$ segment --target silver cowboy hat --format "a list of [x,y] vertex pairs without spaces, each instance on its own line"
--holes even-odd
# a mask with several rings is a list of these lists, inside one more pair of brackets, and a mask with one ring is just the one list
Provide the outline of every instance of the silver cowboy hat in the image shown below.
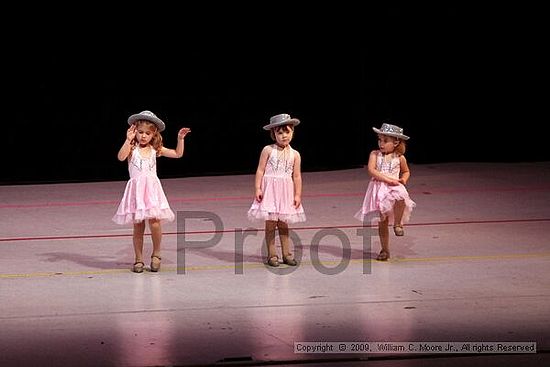
[[294,126],[299,124],[300,120],[293,118],[288,114],[277,114],[279,115],[272,116],[268,125],[263,126],[264,131],[265,130],[269,130],[275,127],[289,124]]
[[389,136],[395,137],[404,140],[408,140],[409,138],[410,137],[403,134],[403,129],[395,125],[390,124],[386,123],[383,123],[380,129],[374,127],[372,128],[376,133]]
[[140,113],[131,115],[128,119],[128,125],[132,125],[137,121],[141,120],[145,120],[149,121],[153,123],[158,127],[159,131],[160,132],[161,132],[165,129],[165,125],[163,121],[156,116],[153,112],[146,110],[145,110],[141,112]]

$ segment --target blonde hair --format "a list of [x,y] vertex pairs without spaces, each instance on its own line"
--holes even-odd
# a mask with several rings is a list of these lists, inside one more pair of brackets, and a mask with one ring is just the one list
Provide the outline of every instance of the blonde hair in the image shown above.
[[404,140],[396,138],[399,142],[399,143],[395,148],[394,153],[395,153],[400,156],[405,154],[406,148],[406,144]]
[[[163,140],[157,125],[147,120],[138,120],[133,123],[137,127],[144,124],[150,129],[152,129],[154,132],[153,136],[149,144],[155,149],[157,157],[160,156],[163,145]],[[133,150],[138,145],[137,138],[132,141]]]
[[291,131],[294,132],[294,125],[292,124],[284,124],[286,125],[282,125],[272,128],[270,131],[270,136],[274,142],[275,141],[276,141],[275,133],[283,129],[287,132]]

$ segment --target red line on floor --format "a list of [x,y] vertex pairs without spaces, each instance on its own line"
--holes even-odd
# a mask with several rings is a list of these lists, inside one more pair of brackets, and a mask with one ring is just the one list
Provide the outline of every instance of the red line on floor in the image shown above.
[[[0,238],[0,242],[40,241],[43,240],[60,240],[83,239],[106,238],[133,237],[131,232],[126,234],[116,234],[78,235],[56,236],[37,236]],[[446,225],[482,224],[524,223],[537,222],[550,222],[550,218],[538,218],[534,219],[519,219],[497,220],[483,220],[461,221],[434,222],[418,223],[410,223],[406,226],[423,226]],[[362,228],[362,225],[342,225],[338,226],[324,226],[298,227],[290,228],[295,231],[302,230],[342,229],[357,228]],[[165,232],[164,235],[172,235],[185,234],[189,235],[194,234],[235,233],[237,229],[216,231],[214,230],[178,232]],[[262,232],[264,229],[238,229],[240,231],[246,232],[257,231]],[[368,227],[374,227],[374,225],[369,225]]]

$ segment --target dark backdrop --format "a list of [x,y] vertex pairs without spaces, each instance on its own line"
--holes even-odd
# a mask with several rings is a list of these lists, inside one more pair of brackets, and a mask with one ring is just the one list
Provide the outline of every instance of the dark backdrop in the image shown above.
[[115,157],[125,138],[128,116],[149,108],[168,124],[163,135],[166,147],[175,147],[177,130],[186,125],[193,131],[186,139],[186,155],[180,160],[163,159],[159,164],[160,177],[254,173],[261,148],[271,140],[262,127],[273,114],[289,113],[303,122],[296,129],[293,146],[303,154],[303,171],[358,167],[365,164],[369,151],[376,147],[376,137],[371,128],[388,118],[404,128],[410,139],[406,156],[411,163],[471,161],[542,161],[550,158],[543,144],[521,142],[520,137],[544,130],[545,121],[535,112],[544,97],[532,93],[541,79],[542,51],[538,45],[537,9],[508,9],[450,6],[408,6],[361,10],[311,9],[302,13],[264,10],[257,16],[231,18],[221,10],[199,14],[208,21],[194,21],[191,13],[181,18],[150,14],[150,18],[128,19],[116,30],[100,32],[122,20],[116,17],[87,20],[77,17],[58,27],[35,28],[28,36],[23,32],[13,35],[6,54],[4,136],[7,141],[7,166],[0,177],[0,184],[111,180],[127,180],[127,167]]

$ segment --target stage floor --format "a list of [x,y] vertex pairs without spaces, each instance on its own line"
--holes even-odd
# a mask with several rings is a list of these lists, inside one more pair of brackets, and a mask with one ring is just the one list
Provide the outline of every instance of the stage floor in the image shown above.
[[[353,215],[360,208],[368,181],[366,169],[303,173],[303,203],[308,221],[291,226],[300,259],[299,267],[266,268],[262,254],[263,224],[249,222],[246,216],[253,194],[253,175],[161,179],[170,204],[180,219],[164,225],[162,272],[130,273],[133,258],[131,226],[118,226],[111,221],[127,182],[0,186],[0,366],[171,366],[222,365],[425,366],[492,366],[503,365],[542,366],[550,363],[550,162],[534,163],[458,163],[411,165],[410,196],[417,204],[403,237],[390,236],[392,259],[388,262],[373,261],[380,247],[375,228],[363,228]],[[465,342],[473,344],[507,342],[536,342],[537,354],[457,354],[396,352],[344,353],[296,353],[295,342],[378,342],[382,343]],[[151,254],[150,237],[145,238],[145,257]]]

